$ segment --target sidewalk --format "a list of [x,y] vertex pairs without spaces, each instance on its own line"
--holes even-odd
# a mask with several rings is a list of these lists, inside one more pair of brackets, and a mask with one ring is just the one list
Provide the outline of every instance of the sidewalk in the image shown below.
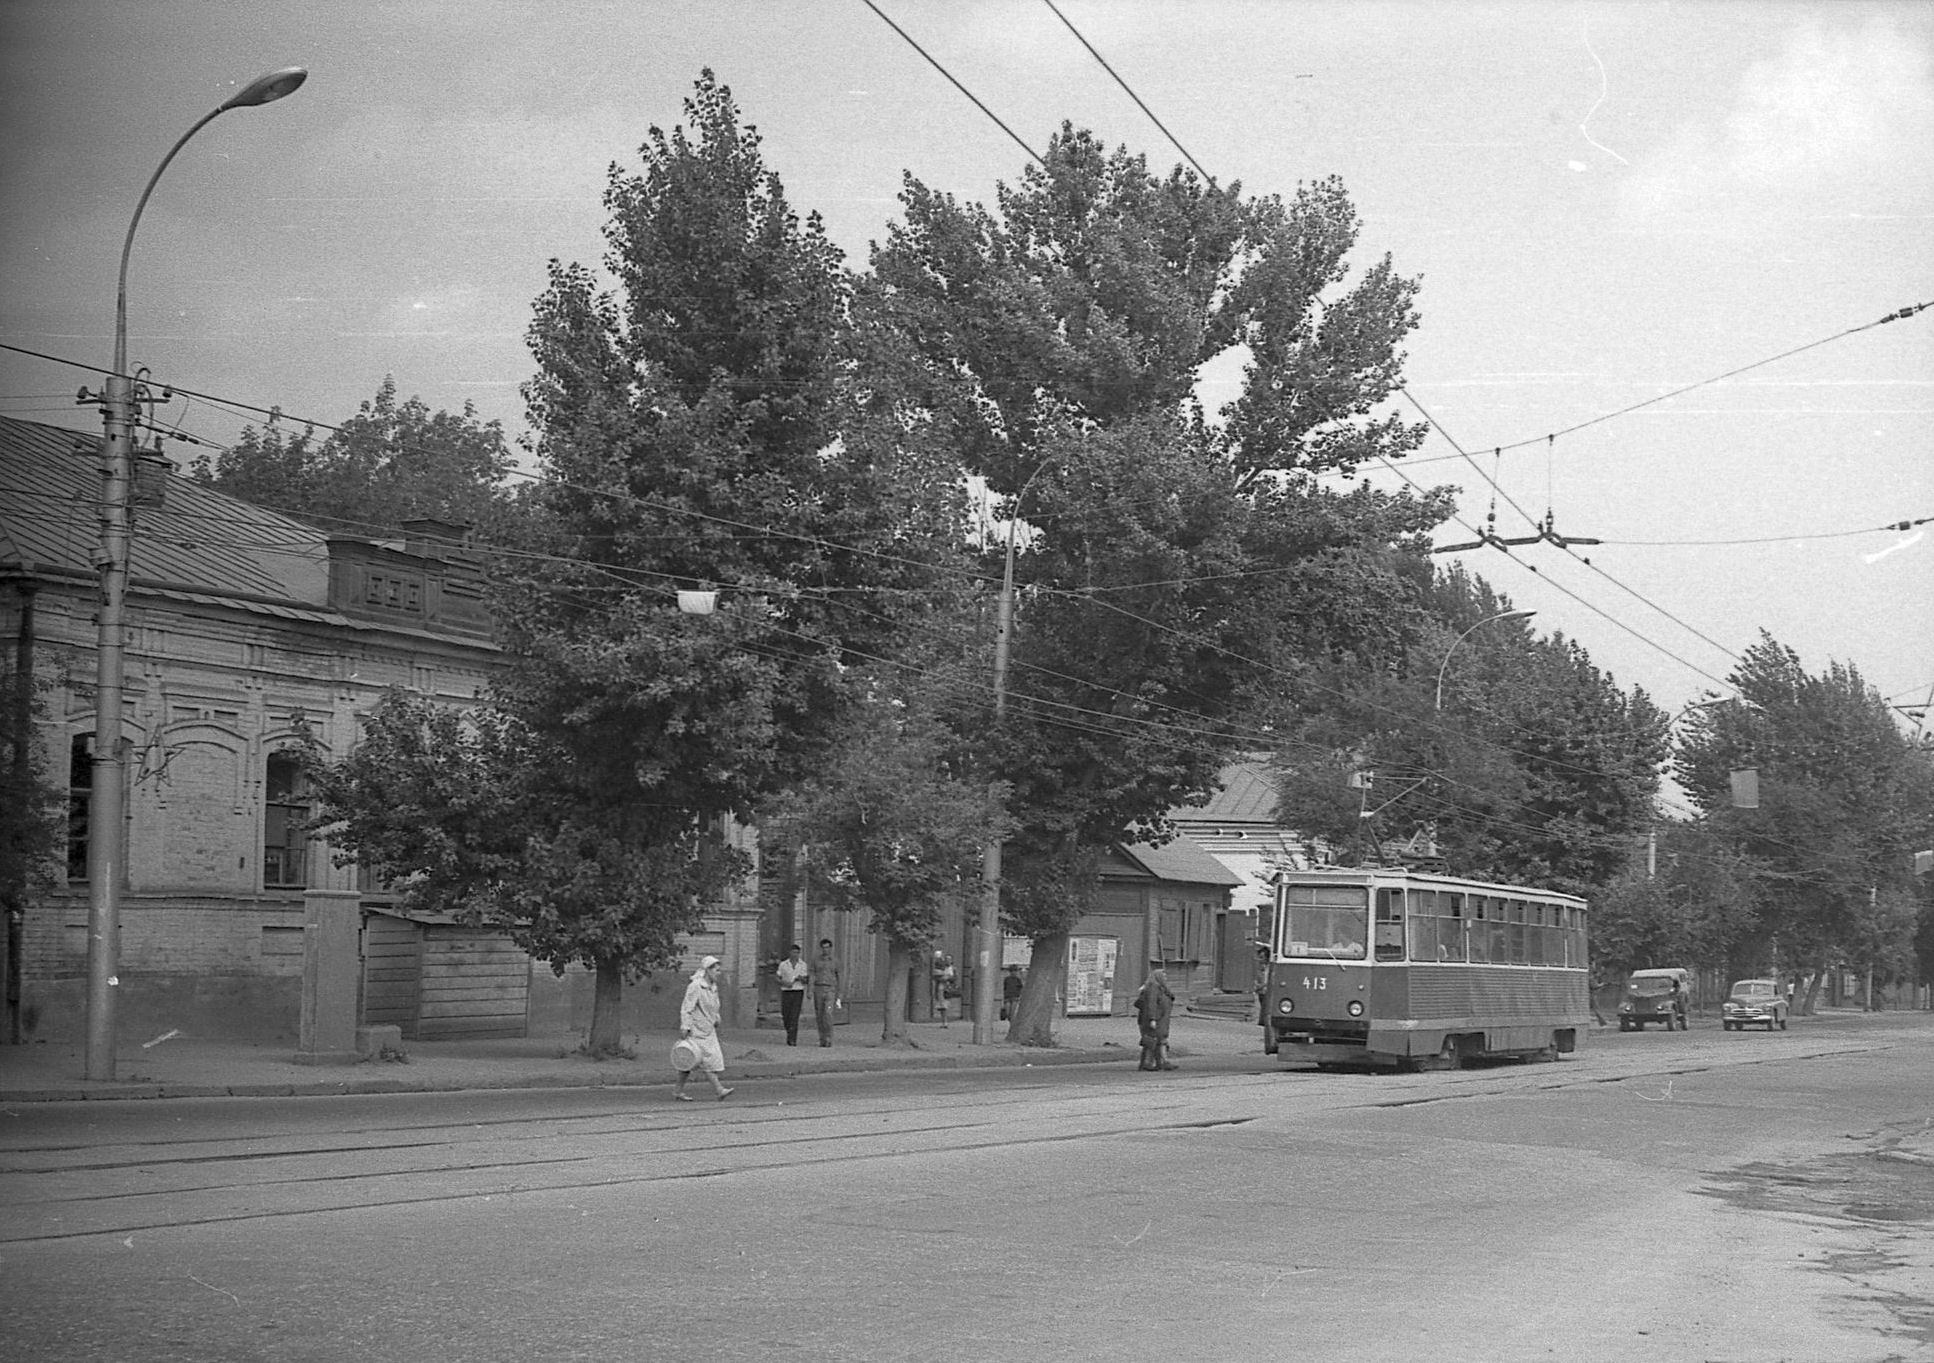
[[[579,1034],[484,1040],[403,1043],[404,1058],[330,1067],[298,1064],[292,1042],[270,1045],[177,1035],[140,1042],[123,1038],[113,1081],[86,1080],[83,1044],[34,1043],[0,1047],[0,1103],[153,1098],[276,1097],[529,1088],[626,1087],[669,1084],[674,1076],[667,1057],[674,1035],[670,1031],[623,1038],[636,1057],[595,1061],[579,1052]],[[1139,1056],[1133,1017],[1062,1019],[1054,1048],[1019,1047],[1000,1040],[985,1046],[972,1045],[972,1023],[910,1024],[907,1048],[882,1047],[872,1027],[841,1026],[831,1048],[820,1048],[807,1027],[795,1049],[778,1029],[721,1031],[728,1081],[891,1070],[1040,1066],[1128,1062]],[[1176,1055],[1261,1053],[1253,1023],[1177,1014],[1171,1029]]]

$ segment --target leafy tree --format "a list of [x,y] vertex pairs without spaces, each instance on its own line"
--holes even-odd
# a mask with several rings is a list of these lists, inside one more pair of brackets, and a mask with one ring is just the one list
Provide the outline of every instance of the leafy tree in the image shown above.
[[[515,813],[516,853],[505,854],[503,819],[476,822],[452,810],[447,833],[469,878],[416,872],[445,903],[502,917],[557,968],[580,961],[596,972],[590,1050],[615,1049],[623,983],[676,960],[677,938],[750,869],[732,826],[822,758],[844,705],[851,665],[886,651],[904,617],[890,602],[923,590],[929,549],[957,535],[957,508],[934,496],[933,443],[895,415],[896,403],[854,373],[878,337],[852,324],[849,281],[817,218],[799,221],[727,91],[705,72],[685,108],[689,128],[652,129],[636,171],[613,166],[605,194],[612,293],[585,266],[553,262],[528,335],[539,373],[524,389],[541,476],[504,532],[515,541],[492,570],[492,603],[508,655],[481,732],[504,736],[456,768]],[[395,870],[408,870],[407,826],[350,830],[362,845],[395,847]],[[447,750],[450,737],[411,715],[410,742]],[[685,613],[680,593],[715,593],[716,612]],[[426,784],[441,769],[427,759],[417,770]],[[362,802],[369,819],[384,819],[382,803]]]
[[[1911,893],[1912,852],[1934,835],[1934,767],[1898,730],[1888,707],[1851,665],[1835,662],[1819,675],[1808,674],[1792,650],[1763,634],[1728,678],[1739,694],[1737,703],[1706,707],[1692,714],[1676,755],[1677,776],[1712,831],[1746,858],[1756,913],[1751,940],[1740,943],[1742,954],[1809,969],[1817,980],[1830,965],[1845,964],[1886,974],[1905,953],[1909,929],[1896,906]],[[1733,807],[1732,772],[1756,772],[1758,808]]]
[[[1364,844],[1353,829],[1430,829],[1438,852],[1458,874],[1567,890],[1592,898],[1623,875],[1651,823],[1667,720],[1641,691],[1623,692],[1571,640],[1536,637],[1523,621],[1501,618],[1511,606],[1481,581],[1455,570],[1432,579],[1404,624],[1405,638],[1381,659],[1343,659],[1296,691],[1284,728],[1293,742],[1283,750],[1284,823],[1317,834],[1338,850],[1379,858],[1382,848]],[[1655,931],[1638,923],[1658,917],[1648,891],[1629,893],[1634,944]],[[1374,772],[1369,789],[1345,786],[1350,772]]]
[[954,733],[939,722],[928,693],[945,679],[936,674],[911,686],[888,676],[862,688],[863,698],[847,711],[823,770],[773,804],[761,821],[762,830],[806,846],[805,868],[816,899],[839,908],[869,909],[868,928],[885,938],[889,955],[882,1040],[890,1045],[906,1043],[907,983],[915,964],[923,962],[947,902],[978,892],[981,850],[994,814],[994,803]]
[[[561,972],[569,962],[666,961],[675,957],[673,933],[692,926],[694,898],[749,866],[742,852],[696,831],[637,845],[615,839],[609,822],[582,804],[582,790],[559,778],[569,759],[516,717],[488,705],[464,714],[405,691],[391,691],[368,717],[362,742],[343,760],[329,763],[311,738],[308,750],[322,820],[341,859],[358,861],[417,908],[453,910],[465,921],[504,925],[519,945]],[[615,1031],[595,1052],[616,1049]]]
[[399,528],[403,521],[424,516],[469,525],[487,525],[503,506],[502,484],[513,465],[498,422],[480,422],[471,403],[459,414],[431,410],[417,397],[399,403],[394,378],[386,376],[374,399],[319,441],[313,426],[294,433],[274,419],[264,429],[247,428],[235,446],[213,459],[198,455],[188,471],[195,480],[240,499],[286,512],[326,528],[357,534],[377,534]]
[[[48,779],[48,769],[35,749],[35,720],[42,715],[48,682],[11,658],[0,663],[0,782],[4,783],[4,818],[0,818],[0,990],[6,989],[20,972],[18,927],[35,892],[52,887],[61,860],[66,829],[62,818],[65,790]],[[11,1002],[0,1015],[0,1045],[16,1041],[18,1024]]]
[[[874,253],[869,286],[923,368],[914,385],[936,427],[951,431],[968,471],[1031,529],[1017,575],[1024,586],[1013,636],[1010,722],[988,742],[991,770],[1011,785],[1014,822],[1003,917],[1036,943],[1027,989],[1009,1036],[1044,1043],[1065,965],[1066,933],[1092,897],[1098,853],[1127,829],[1159,839],[1168,807],[1205,796],[1225,759],[1248,745],[1235,721],[1257,705],[1295,649],[1310,657],[1351,650],[1384,628],[1382,606],[1402,596],[1389,550],[1416,538],[1443,513],[1438,502],[1322,490],[1313,476],[1413,449],[1422,433],[1372,412],[1395,388],[1416,286],[1379,261],[1346,284],[1358,221],[1338,181],[1303,187],[1287,202],[1204,185],[1183,169],[1161,178],[1125,150],[1109,153],[1090,134],[1064,126],[1039,165],[999,191],[997,211],[962,204],[907,177],[903,218]],[[1246,354],[1242,393],[1212,425],[1192,396],[1203,364]]]

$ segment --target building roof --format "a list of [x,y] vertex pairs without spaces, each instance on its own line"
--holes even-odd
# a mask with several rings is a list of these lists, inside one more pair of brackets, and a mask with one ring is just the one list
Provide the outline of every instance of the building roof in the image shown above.
[[[129,560],[131,591],[167,591],[220,603],[276,607],[301,617],[341,620],[329,607],[329,553],[324,533],[300,521],[231,497],[171,473],[161,507],[135,506]],[[98,434],[0,416],[0,570],[35,576],[96,580],[95,558],[99,535],[98,502],[102,480]]]
[[1171,811],[1169,817],[1174,822],[1189,826],[1242,825],[1275,827],[1278,795],[1267,757],[1257,755],[1228,764],[1219,775],[1219,788],[1205,805],[1181,807]]
[[1176,882],[1229,886],[1242,885],[1242,880],[1222,863],[1185,837],[1177,837],[1158,847],[1147,843],[1121,844],[1119,849],[1127,859],[1157,879]]

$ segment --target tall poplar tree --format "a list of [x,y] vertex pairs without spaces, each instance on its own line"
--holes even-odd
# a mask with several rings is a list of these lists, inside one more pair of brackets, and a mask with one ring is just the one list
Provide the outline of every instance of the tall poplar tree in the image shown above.
[[[1097,856],[1128,830],[1160,838],[1166,809],[1206,795],[1221,765],[1256,739],[1241,721],[1301,658],[1351,651],[1383,631],[1406,594],[1395,562],[1443,512],[1434,501],[1323,489],[1315,477],[1414,449],[1422,433],[1377,412],[1397,384],[1416,286],[1382,261],[1351,271],[1358,221],[1338,181],[1303,186],[1288,200],[1207,185],[1186,170],[1155,175],[1140,156],[1105,150],[1091,134],[1064,125],[1039,164],[999,191],[996,208],[962,204],[908,176],[903,217],[874,252],[871,285],[924,368],[923,400],[1007,514],[1026,522],[1006,726],[986,738],[990,769],[1014,792],[1003,916],[1036,943],[1027,992],[1009,1035],[1027,1043],[1047,1040],[1072,924],[1093,898]],[[1205,367],[1219,359],[1242,370],[1239,395],[1212,422],[1194,396]]]
[[[590,267],[553,261],[528,334],[539,372],[524,389],[540,474],[492,567],[492,603],[507,661],[489,696],[494,713],[472,730],[445,731],[399,704],[370,733],[422,779],[377,801],[349,791],[326,811],[346,821],[339,844],[394,852],[383,868],[449,907],[493,918],[558,970],[581,963],[596,974],[590,1050],[615,1049],[624,982],[677,960],[679,938],[748,876],[750,839],[734,831],[764,797],[798,777],[836,731],[849,665],[886,649],[899,622],[892,601],[922,593],[930,539],[957,540],[961,506],[931,465],[931,443],[855,372],[877,342],[852,324],[850,281],[816,217],[798,218],[726,89],[706,71],[673,131],[652,128],[637,169],[612,167],[605,192],[608,290]],[[408,839],[384,805],[446,825],[442,865],[411,868]],[[384,791],[373,770],[361,794]]]

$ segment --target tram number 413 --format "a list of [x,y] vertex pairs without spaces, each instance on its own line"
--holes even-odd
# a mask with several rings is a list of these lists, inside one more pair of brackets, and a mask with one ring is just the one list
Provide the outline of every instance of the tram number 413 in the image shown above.
[[1302,981],[1302,987],[1307,990],[1326,990],[1329,982],[1328,977],[1306,977]]

